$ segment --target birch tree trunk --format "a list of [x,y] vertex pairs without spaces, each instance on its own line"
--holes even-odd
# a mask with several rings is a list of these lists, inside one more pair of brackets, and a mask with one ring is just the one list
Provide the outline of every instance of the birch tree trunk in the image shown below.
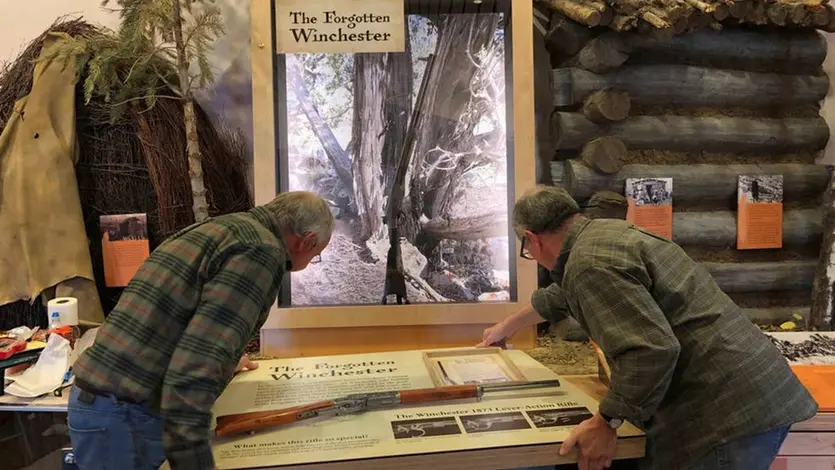
[[202,169],[202,154],[200,148],[196,117],[194,109],[194,101],[190,84],[186,51],[186,45],[183,38],[182,29],[182,20],[180,0],[174,0],[173,4],[174,24],[174,35],[177,54],[177,67],[184,108],[184,122],[188,163],[193,202],[193,210],[195,222],[205,221],[208,217],[208,207]]

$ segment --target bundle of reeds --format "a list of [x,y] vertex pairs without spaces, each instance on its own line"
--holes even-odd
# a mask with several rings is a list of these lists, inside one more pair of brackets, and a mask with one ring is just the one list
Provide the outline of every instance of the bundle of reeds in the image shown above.
[[[76,173],[95,277],[105,313],[109,312],[117,302],[122,289],[105,287],[100,238],[99,216],[110,214],[147,213],[150,242],[152,250],[167,237],[194,222],[189,180],[182,104],[177,100],[160,98],[150,110],[137,108],[125,114],[115,123],[110,123],[110,108],[101,98],[94,97],[89,104],[84,104],[83,93],[78,89],[76,113],[79,151]],[[198,104],[196,111],[203,158],[204,176],[211,216],[247,210],[252,207],[252,199],[247,179],[248,146],[240,132],[226,128],[211,119]],[[18,57],[0,67],[0,128],[4,128],[16,102],[31,91],[34,63],[49,32],[59,32],[71,35],[108,33],[80,19],[60,18],[46,31],[28,45]],[[0,306],[0,329],[23,325],[46,326],[45,305],[37,298],[33,303],[25,300]],[[79,87],[84,83],[83,77],[79,77]]]

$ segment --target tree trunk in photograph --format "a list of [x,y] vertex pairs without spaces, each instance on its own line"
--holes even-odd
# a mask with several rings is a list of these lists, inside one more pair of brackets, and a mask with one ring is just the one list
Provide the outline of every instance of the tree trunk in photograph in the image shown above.
[[[402,150],[406,142],[406,137],[411,113],[413,85],[413,75],[408,25],[405,29],[406,52],[401,53],[390,53],[386,55],[385,75],[386,79],[383,99],[385,126],[385,138],[383,148],[382,163],[384,194],[390,195],[396,179],[396,174],[402,155]],[[403,185],[403,179],[398,183]]]
[[826,198],[823,217],[823,237],[820,254],[816,270],[812,296],[812,304],[810,314],[810,326],[821,329],[835,329],[835,316],[832,311],[835,307],[835,175],[833,175]]
[[643,105],[667,105],[673,102],[676,106],[717,108],[729,107],[762,108],[816,104],[826,96],[829,88],[829,77],[824,74],[818,76],[747,72],[736,70],[725,70],[683,65],[662,64],[658,65],[638,65],[620,68],[610,74],[600,75],[578,68],[561,68],[553,71],[553,106],[573,106],[591,98],[602,89],[615,88],[625,91],[633,103]]
[[319,112],[304,83],[299,64],[295,60],[292,55],[285,55],[287,79],[314,133],[321,144],[328,158],[333,166],[337,176],[344,186],[348,189],[350,194],[354,197],[354,189],[350,155],[341,146],[329,126]]
[[386,53],[355,54],[354,61],[353,86],[353,118],[352,133],[353,153],[352,166],[357,209],[361,224],[360,237],[362,241],[382,236],[383,198],[383,174],[382,158],[387,131],[385,119],[387,115],[386,89],[389,82]]
[[476,240],[507,236],[508,219],[506,212],[493,212],[480,215],[453,219],[441,217],[427,221],[421,225],[422,230],[428,235],[435,239],[468,240]]
[[[406,224],[411,220],[404,213],[405,179],[411,159],[415,134],[414,130],[416,118],[415,111],[421,109],[425,84],[423,79],[419,90],[415,109],[411,108],[412,78],[412,68],[408,24],[403,32],[406,36],[406,52],[399,54],[389,54],[387,63],[388,69],[386,112],[386,120],[389,131],[384,144],[383,167],[385,178],[384,186],[388,197],[388,205],[385,209],[389,235],[389,249],[387,253],[383,303],[387,303],[389,295],[395,295],[397,303],[409,303],[406,285],[406,274],[403,263],[400,241],[405,232],[411,228]],[[412,275],[419,276],[420,272]]]
[[696,117],[673,115],[647,116],[631,116],[622,121],[603,125],[596,124],[580,113],[555,112],[552,117],[552,137],[558,150],[578,149],[593,138],[603,136],[617,136],[631,149],[640,149],[684,151],[773,153],[822,150],[829,141],[829,128],[823,117],[807,118],[764,118]]
[[443,162],[441,153],[431,151],[437,149],[454,153],[471,150],[473,129],[476,123],[462,124],[457,118],[463,114],[472,98],[471,83],[477,70],[469,51],[478,51],[492,41],[499,21],[494,15],[446,15],[440,23],[434,62],[431,68],[427,68],[425,73],[430,73],[425,102],[426,109],[421,111],[421,121],[418,128],[412,165],[411,203],[417,221],[422,214],[432,219],[448,211],[453,201],[455,187],[467,164],[460,164],[449,171],[437,167]]
[[737,200],[738,182],[739,175],[783,175],[784,202],[803,201],[822,196],[826,190],[829,179],[829,171],[827,165],[805,164],[720,164],[664,165],[626,164],[617,174],[607,175],[596,172],[580,161],[571,160],[563,162],[552,162],[551,166],[554,183],[563,186],[579,201],[584,201],[597,191],[608,190],[623,194],[626,178],[648,178],[669,177],[674,179],[673,201],[706,201],[725,201],[732,205]]
[[183,38],[180,0],[174,0],[173,4],[174,34],[177,57],[178,76],[183,100],[186,144],[190,181],[192,191],[194,220],[200,222],[208,218],[208,207],[203,176],[202,160],[192,92],[190,85],[186,52],[186,45]]
[[743,263],[718,263],[710,262],[702,263],[702,266],[708,270],[724,293],[783,291],[811,291],[816,263],[816,260],[796,260],[794,261]]
[[[727,211],[716,211],[712,212],[673,212],[673,241],[684,246],[713,247],[735,247],[737,240],[737,221],[735,212]],[[798,210],[785,210],[783,216],[783,246],[801,246],[820,243],[822,214],[819,209],[800,209]],[[675,205],[675,191],[673,197]]]

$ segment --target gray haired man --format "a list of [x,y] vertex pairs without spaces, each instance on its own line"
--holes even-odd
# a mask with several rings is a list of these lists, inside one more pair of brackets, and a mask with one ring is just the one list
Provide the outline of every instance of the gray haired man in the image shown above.
[[815,416],[818,406],[771,342],[720,289],[708,271],[671,241],[616,219],[589,220],[581,214],[578,204],[561,188],[544,186],[533,189],[518,200],[513,211],[514,230],[522,243],[522,256],[550,269],[553,285],[536,291],[529,306],[485,331],[482,346],[496,342],[544,319],[556,322],[570,314],[603,350],[612,372],[610,388],[594,417],[577,426],[562,446],[561,454],[579,446],[581,470],[597,470],[610,467],[615,450],[616,428],[626,420],[647,432],[648,444],[642,467],[663,470],[768,470],[792,424]]
[[76,380],[70,395],[68,421],[72,445],[79,469],[156,469],[167,459],[173,469],[208,470],[215,468],[209,437],[212,406],[236,371],[255,366],[242,356],[246,344],[262,326],[276,300],[285,272],[302,270],[324,250],[330,240],[335,221],[325,201],[314,193],[286,192],[263,206],[245,212],[220,216],[189,226],[162,243],[141,266],[98,332],[94,345],[85,351],[73,366]]

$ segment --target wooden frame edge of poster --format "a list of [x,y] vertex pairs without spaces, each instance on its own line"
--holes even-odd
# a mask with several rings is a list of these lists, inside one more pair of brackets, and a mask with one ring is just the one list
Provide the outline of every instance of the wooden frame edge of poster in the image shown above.
[[426,351],[422,353],[423,361],[435,386],[438,387],[449,385],[443,378],[442,373],[438,365],[441,360],[451,358],[455,358],[471,356],[497,356],[500,362],[500,366],[509,377],[514,381],[527,381],[526,377],[509,356],[506,351],[498,347],[487,347],[489,348],[469,349],[455,349],[431,351]]
[[[524,307],[537,285],[536,262],[516,257],[517,302],[419,304],[407,305],[373,305],[279,308],[275,305],[261,330],[261,354],[288,357],[470,346],[480,341],[484,329]],[[277,179],[275,159],[275,149],[272,24],[272,0],[251,0],[251,51],[253,122],[253,177],[255,204],[263,204],[274,197]],[[535,185],[535,130],[533,85],[533,2],[512,2],[512,74],[514,200]],[[514,347],[527,349],[536,345],[536,328],[531,327],[519,332],[513,339]],[[516,254],[521,249],[519,240],[512,236]]]

